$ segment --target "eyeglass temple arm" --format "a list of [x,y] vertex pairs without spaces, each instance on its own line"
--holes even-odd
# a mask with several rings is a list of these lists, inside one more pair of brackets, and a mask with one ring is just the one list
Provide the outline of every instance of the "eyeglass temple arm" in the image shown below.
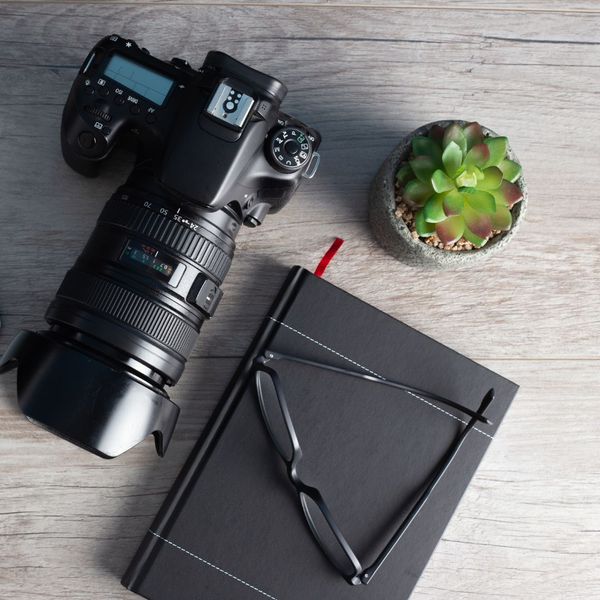
[[[477,419],[473,417],[461,433],[448,453],[444,461],[418,500],[404,520],[390,541],[375,562],[368,568],[363,573],[360,577],[362,584],[368,584],[375,574],[394,549],[404,534],[430,497],[435,488],[443,477],[460,450],[466,438],[473,428]],[[494,398],[495,394],[493,387],[487,393],[484,397],[479,408],[478,413],[483,414]]]
[[436,401],[456,409],[485,424],[491,425],[493,423],[489,419],[478,412],[474,411],[467,407],[451,400],[427,391],[372,375],[338,367],[319,362],[269,350],[265,350],[264,357],[268,360],[285,360],[339,373],[342,374],[376,383],[397,389],[419,396],[424,396],[431,400]]

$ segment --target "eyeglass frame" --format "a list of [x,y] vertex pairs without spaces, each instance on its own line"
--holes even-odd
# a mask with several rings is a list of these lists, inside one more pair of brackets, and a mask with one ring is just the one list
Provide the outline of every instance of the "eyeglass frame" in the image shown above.
[[[280,457],[286,465],[288,476],[297,493],[306,522],[321,552],[350,585],[368,585],[399,542],[421,510],[459,452],[465,440],[478,421],[491,425],[491,421],[483,414],[494,399],[495,393],[492,387],[484,396],[477,411],[438,395],[397,382],[328,364],[270,350],[265,350],[263,354],[256,359],[254,364],[256,391],[263,420],[271,441]],[[275,369],[266,364],[273,360],[284,360],[331,371],[399,389],[419,398],[423,396],[450,406],[470,416],[469,421],[448,451],[443,462],[436,470],[427,486],[381,552],[371,565],[364,568],[337,524],[320,491],[315,487],[307,485],[298,474],[298,468],[303,456],[302,450],[291,416],[280,376]],[[258,372],[265,372],[271,379],[292,448],[291,458],[287,460],[286,455],[270,425]],[[309,498],[316,505],[353,569],[353,573],[349,575],[342,564],[327,550],[304,497]]]

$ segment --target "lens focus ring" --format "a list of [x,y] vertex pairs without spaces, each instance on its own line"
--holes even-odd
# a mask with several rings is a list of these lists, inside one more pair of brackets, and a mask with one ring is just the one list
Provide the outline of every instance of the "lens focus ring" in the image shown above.
[[155,299],[144,297],[111,281],[80,271],[71,270],[66,276],[57,294],[57,299],[74,301],[87,308],[116,320],[120,323],[136,329],[186,358],[193,348],[198,335],[198,330],[175,314],[157,304]]
[[188,258],[216,278],[221,284],[231,265],[233,253],[228,254],[202,234],[187,227],[163,215],[141,206],[120,200],[111,200],[106,206],[99,220],[102,223],[108,223],[126,228],[131,231],[147,237]]

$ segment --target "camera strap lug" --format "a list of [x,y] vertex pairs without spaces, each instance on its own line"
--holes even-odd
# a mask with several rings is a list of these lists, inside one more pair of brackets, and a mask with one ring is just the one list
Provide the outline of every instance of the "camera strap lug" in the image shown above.
[[302,174],[302,177],[309,179],[312,179],[315,175],[319,167],[320,163],[320,154],[317,152],[313,152],[308,165]]

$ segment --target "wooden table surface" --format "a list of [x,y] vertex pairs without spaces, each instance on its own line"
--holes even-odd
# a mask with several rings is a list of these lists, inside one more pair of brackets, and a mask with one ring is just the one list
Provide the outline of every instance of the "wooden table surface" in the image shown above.
[[[19,328],[41,328],[46,306],[86,240],[105,201],[127,174],[133,158],[121,151],[100,179],[88,180],[70,171],[61,158],[59,139],[60,113],[79,65],[98,38],[113,32],[134,38],[160,57],[182,56],[198,66],[209,49],[220,49],[287,82],[290,90],[284,109],[316,126],[323,134],[322,168],[285,209],[256,230],[243,230],[218,315],[206,326],[181,381],[171,394],[183,411],[168,456],[162,460],[155,456],[151,438],[115,461],[102,461],[29,424],[17,410],[14,372],[0,379],[0,599],[12,600],[43,598],[94,600],[134,598],[118,581],[271,302],[282,273],[294,263],[313,267],[336,234],[348,240],[327,274],[330,281],[519,383],[522,389],[415,591],[414,600],[470,599],[575,600],[600,599],[600,158],[600,4],[594,0],[458,0],[300,1],[294,2],[61,2],[0,4],[0,300],[2,351]],[[367,190],[379,165],[402,135],[426,122],[445,117],[476,120],[509,136],[523,164],[530,191],[529,211],[520,233],[504,252],[478,268],[443,273],[414,270],[391,259],[372,238],[367,221]]]

